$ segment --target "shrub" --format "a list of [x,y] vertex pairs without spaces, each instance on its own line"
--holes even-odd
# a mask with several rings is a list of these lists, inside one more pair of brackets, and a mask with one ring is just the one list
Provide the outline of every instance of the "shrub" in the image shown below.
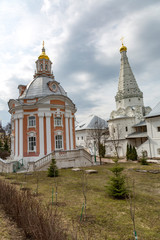
[[53,163],[51,163],[49,168],[48,169],[48,177],[57,177],[58,175],[58,170],[56,165],[56,161],[53,157],[52,162]]
[[142,154],[142,158],[140,160],[141,165],[149,165],[149,162],[148,164],[146,157],[145,159],[145,155],[143,151]]
[[23,229],[26,236],[26,239],[45,240],[49,239],[60,240],[68,239],[65,230],[63,226],[59,215],[54,213],[51,209],[47,209],[42,206],[39,201],[32,197],[29,191],[20,191],[14,186],[0,179],[0,203],[3,207],[7,214],[9,214],[17,223],[18,227]]
[[127,160],[134,160],[132,161],[137,160],[137,156],[138,158],[137,153],[137,152],[134,146],[132,148],[131,144],[130,147],[127,143],[127,147],[126,156]]
[[118,162],[116,162],[114,167],[110,169],[113,173],[115,175],[111,177],[109,182],[109,186],[107,186],[107,190],[110,196],[112,196],[114,198],[118,199],[122,199],[126,198],[127,195],[128,197],[128,191],[125,185],[125,178],[122,174],[121,176],[123,169],[124,171],[124,168],[119,166]]
[[0,149],[0,158],[2,158],[4,160],[11,155],[10,154],[8,151],[7,151]]

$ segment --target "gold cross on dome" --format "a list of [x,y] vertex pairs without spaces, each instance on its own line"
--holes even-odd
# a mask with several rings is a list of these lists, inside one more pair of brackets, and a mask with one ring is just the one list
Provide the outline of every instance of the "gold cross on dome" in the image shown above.
[[43,42],[43,49],[44,47],[44,40]]
[[120,37],[122,38],[120,39],[122,43],[123,46],[123,43],[124,37]]

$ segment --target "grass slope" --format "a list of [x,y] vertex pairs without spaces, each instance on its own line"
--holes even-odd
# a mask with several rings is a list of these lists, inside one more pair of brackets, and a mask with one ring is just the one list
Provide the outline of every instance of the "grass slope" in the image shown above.
[[[56,179],[47,177],[47,172],[43,172],[33,173],[32,175],[16,174],[7,174],[7,177],[12,178],[8,181],[20,182],[18,188],[25,187],[30,188],[33,192],[37,191],[37,179],[38,181],[38,197],[44,205],[52,207],[52,186],[54,189],[54,202],[55,200],[55,179],[57,182],[58,190],[57,200],[58,198],[58,203],[57,210],[62,216],[69,229],[72,228],[74,221],[74,226],[80,226],[81,230],[78,239],[89,239],[126,240],[133,239],[133,227],[130,215],[130,210],[128,202],[125,200],[117,200],[110,198],[106,192],[106,186],[109,178],[112,174],[109,170],[114,164],[108,164],[101,166],[95,166],[91,168],[98,170],[98,174],[90,174],[87,178],[87,217],[86,221],[80,221],[81,210],[84,200],[82,188],[81,172],[74,172],[70,169],[63,169],[59,170],[59,177],[55,178]],[[124,163],[120,164],[126,169],[122,173],[127,177],[129,186],[133,179],[135,180],[136,206],[136,212],[135,216],[137,235],[138,233],[138,239],[149,240],[156,240],[160,239],[160,226],[159,222],[160,216],[160,174],[136,172],[135,169],[159,169],[158,165],[141,166],[139,163]],[[54,204],[53,206],[54,210],[56,207]]]
[[2,208],[1,204],[0,206],[0,239],[3,240],[22,240],[26,239],[23,232],[19,229],[17,227],[15,223],[7,216]]

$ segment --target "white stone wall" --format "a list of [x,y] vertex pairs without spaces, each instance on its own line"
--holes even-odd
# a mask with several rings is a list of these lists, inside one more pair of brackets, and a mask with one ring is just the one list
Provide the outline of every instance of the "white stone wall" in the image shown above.
[[[109,157],[116,157],[116,151],[115,146],[113,142],[114,141],[108,140],[105,144],[106,156]],[[126,156],[127,141],[125,138],[124,140],[120,140],[118,144],[118,154],[120,158],[125,158]]]
[[[135,123],[135,118],[133,117],[131,118],[119,118],[108,121],[109,130],[110,134],[110,137],[113,139],[117,139],[117,138],[121,139],[125,139],[126,138],[128,134],[130,134],[134,132],[134,129],[132,127]],[[126,130],[126,126],[128,130],[127,132]]]
[[151,154],[150,152],[151,157],[155,157],[160,158],[160,150],[157,149],[160,149],[160,131],[159,133],[157,127],[160,127],[160,117],[155,117],[153,118],[148,118],[146,119],[147,127],[148,136],[149,138],[150,150]]
[[143,100],[143,98],[136,97],[132,97],[130,98],[126,98],[119,101],[116,101],[116,107],[117,109],[122,108],[127,108],[129,106],[142,106],[144,105]]
[[80,131],[76,131],[76,146],[81,146],[86,147],[87,132],[87,130],[82,130]]

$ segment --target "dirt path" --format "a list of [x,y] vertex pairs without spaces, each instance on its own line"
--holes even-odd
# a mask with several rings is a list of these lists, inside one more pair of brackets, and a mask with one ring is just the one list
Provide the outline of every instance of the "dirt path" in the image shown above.
[[0,207],[0,240],[24,240],[26,239],[23,233],[23,231],[21,231],[11,219],[7,216],[2,208],[1,204]]

